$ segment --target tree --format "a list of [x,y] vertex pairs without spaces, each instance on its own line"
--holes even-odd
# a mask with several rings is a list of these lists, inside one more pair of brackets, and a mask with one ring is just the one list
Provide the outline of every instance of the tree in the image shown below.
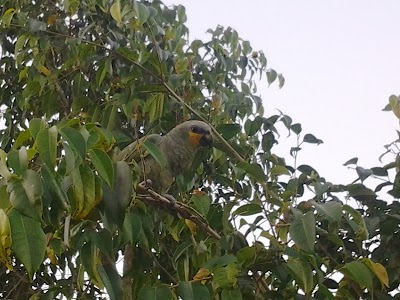
[[[1,5],[1,24],[0,96],[5,127],[1,129],[0,178],[0,296],[10,299],[99,299],[107,296],[113,299],[248,299],[329,299],[390,298],[399,284],[397,251],[399,220],[398,202],[386,203],[377,194],[385,187],[393,198],[399,198],[398,173],[392,182],[387,173],[399,166],[395,142],[386,148],[397,156],[394,162],[385,166],[368,169],[357,166],[357,159],[352,159],[345,165],[354,165],[360,182],[344,185],[329,184],[313,167],[303,164],[297,167],[297,155],[306,144],[321,144],[321,140],[310,134],[303,134],[301,126],[284,113],[265,117],[261,98],[257,94],[257,83],[284,85],[284,77],[268,66],[264,52],[253,50],[249,42],[240,38],[234,29],[220,27],[208,31],[211,39],[189,41],[184,6],[169,8],[159,1],[108,1],[104,0],[32,1],[4,1]],[[201,153],[189,171],[177,179],[170,192],[179,202],[174,210],[164,204],[169,201],[157,195],[138,193],[137,169],[113,160],[113,154],[129,143],[151,132],[165,133],[177,124],[191,118],[204,120],[212,125],[217,142],[211,153]],[[299,141],[290,151],[294,167],[272,151],[279,138],[280,123]],[[370,176],[382,178],[382,182],[373,190],[363,184]],[[392,95],[389,107],[399,118],[399,98]],[[113,214],[103,208],[106,202],[113,206]]]

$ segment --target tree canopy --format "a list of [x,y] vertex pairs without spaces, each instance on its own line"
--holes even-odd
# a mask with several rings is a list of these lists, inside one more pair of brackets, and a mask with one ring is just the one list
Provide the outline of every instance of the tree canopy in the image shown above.
[[[309,144],[319,145],[323,140],[303,131],[301,125],[283,113],[267,116],[256,85],[284,85],[284,77],[269,66],[264,52],[256,50],[231,27],[210,29],[207,40],[189,40],[185,9],[182,5],[167,7],[160,1],[99,0],[19,1],[4,0],[0,6],[0,100],[3,123],[0,140],[0,296],[5,299],[256,299],[386,299],[397,297],[400,271],[399,262],[400,184],[398,140],[386,146],[386,155],[392,155],[392,163],[367,169],[357,164],[357,157],[344,164],[354,169],[359,179],[349,184],[335,184],[328,181],[311,166],[299,163],[298,155]],[[167,207],[168,200],[150,191],[144,195],[138,189],[138,169],[113,158],[118,149],[150,133],[164,134],[176,125],[188,119],[199,119],[211,124],[216,142],[212,150],[199,153],[190,170],[177,178],[169,192],[178,200],[176,208]],[[289,151],[291,160],[274,151],[281,134],[296,136],[297,143]],[[400,119],[400,99],[392,95],[386,108]],[[149,153],[157,158],[158,152],[149,148]]]

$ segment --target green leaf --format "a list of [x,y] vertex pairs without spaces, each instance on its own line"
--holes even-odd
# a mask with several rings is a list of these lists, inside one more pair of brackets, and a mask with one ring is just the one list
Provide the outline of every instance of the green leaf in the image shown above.
[[269,85],[273,83],[276,80],[277,76],[277,72],[275,70],[271,69],[270,68],[267,72],[267,80]]
[[224,288],[231,288],[236,285],[237,281],[237,277],[239,273],[239,271],[234,263],[231,263],[224,267],[218,267],[214,269],[213,270],[213,281],[221,287]]
[[313,290],[315,285],[314,283],[313,276],[313,272],[308,262],[297,258],[292,259],[291,257],[287,262],[286,267],[290,270],[296,281],[304,292],[308,294]]
[[139,242],[144,236],[144,231],[142,225],[141,219],[139,215],[133,212],[128,212],[130,213],[127,213],[124,219],[123,228],[124,235],[126,238],[131,244],[135,244]]
[[56,125],[48,129],[42,129],[37,135],[37,146],[39,154],[43,161],[50,167],[54,167],[56,162],[57,154],[57,145],[58,131]]
[[223,289],[221,295],[221,300],[240,300],[242,299],[242,295],[240,291],[241,290],[235,289]]
[[166,166],[166,159],[157,146],[149,140],[145,140],[143,144],[143,146],[146,150],[156,161],[160,166],[161,168],[165,168]]
[[285,79],[282,74],[278,74],[279,87],[280,89],[284,86],[285,82]]
[[232,213],[235,215],[239,215],[246,216],[257,214],[262,212],[262,207],[258,204],[254,203],[250,203],[248,204],[242,205]]
[[193,194],[193,195],[190,200],[191,201],[192,201],[198,212],[205,217],[206,217],[209,211],[211,204],[211,199],[209,195],[207,194]]
[[176,8],[177,12],[178,20],[180,23],[185,23],[187,19],[186,14],[186,10],[184,6],[182,5],[178,5]]
[[71,200],[71,205],[73,213],[73,217],[76,219],[82,219],[97,205],[100,200],[96,195],[96,186],[95,177],[92,171],[89,166],[85,165],[80,165],[78,169],[77,167],[72,174],[72,182],[73,196]]
[[114,174],[114,184],[112,189],[106,185],[103,186],[104,194],[103,199],[105,206],[105,210],[104,212],[110,227],[112,223],[121,227],[124,221],[125,211],[127,207],[131,200],[132,192],[132,187],[135,183],[132,180],[132,173],[130,168],[127,162],[123,161],[117,161],[114,166],[115,173]]
[[0,189],[0,209],[7,209],[10,205],[10,198],[8,193],[7,192],[7,186],[1,186]]
[[314,213],[311,210],[300,217],[295,219],[291,224],[289,228],[289,233],[295,244],[303,250],[307,252],[314,252],[314,246],[316,238],[316,226]]
[[31,132],[29,128],[27,130],[21,131],[16,140],[13,146],[13,149],[17,149],[21,147],[31,140]]
[[46,237],[41,227],[40,222],[19,213],[16,209],[12,209],[8,214],[11,228],[11,233],[12,243],[11,247],[12,251],[23,264],[28,273],[30,279],[31,281],[35,272],[36,272],[43,261],[46,249]]
[[46,30],[46,23],[42,21],[37,20],[32,18],[28,18],[28,23],[27,23],[29,31],[33,33],[40,31],[42,31]]
[[240,249],[236,255],[238,262],[238,263],[244,267],[246,267],[254,263],[255,263],[257,255],[257,251],[256,247],[252,246],[251,247],[247,246],[241,249]]
[[384,284],[386,287],[389,287],[389,277],[387,271],[383,265],[379,263],[375,263],[375,262],[368,258],[364,258],[360,260],[364,263],[364,264],[370,268],[370,269],[378,279],[381,283],[383,287]]
[[113,19],[116,20],[118,25],[122,22],[121,7],[121,5],[120,0],[116,0],[111,6],[110,9],[110,13]]
[[255,120],[254,120],[247,119],[244,126],[246,134],[249,136],[253,136],[255,134],[259,131],[261,126],[263,123],[262,119],[260,117],[256,117]]
[[190,282],[180,281],[177,290],[178,295],[181,299],[188,300],[206,300],[210,299],[211,300],[212,298],[209,291],[206,286],[205,286],[198,282]]
[[302,129],[301,124],[297,123],[292,125],[291,124],[290,128],[295,134],[299,135],[301,133]]
[[362,184],[351,184],[347,186],[348,192],[348,196],[353,198],[359,201],[367,202],[370,201],[375,200],[377,196],[375,192],[364,185]]
[[371,173],[377,176],[388,176],[388,172],[387,169],[379,167],[372,167],[370,170],[373,172]]
[[110,158],[103,150],[97,149],[92,149],[90,150],[89,151],[89,156],[92,162],[102,179],[106,181],[106,182],[110,188],[113,188],[114,180],[114,169],[113,164]]
[[138,60],[138,56],[136,52],[134,52],[130,49],[125,47],[121,47],[116,50],[118,54],[119,54],[127,59],[131,61],[136,61]]
[[321,204],[314,201],[312,201],[313,204],[319,213],[324,215],[330,222],[335,222],[339,223],[341,221],[342,215],[342,204],[336,201],[331,201],[324,203]]
[[5,151],[1,149],[0,150],[0,175],[7,180],[9,180],[12,176],[12,175],[8,167],[6,162],[7,158],[7,155]]
[[270,172],[271,172],[272,177],[273,176],[280,175],[290,175],[290,173],[288,169],[284,166],[278,165],[276,165],[272,167]]
[[360,261],[353,261],[349,263],[348,263],[343,267],[338,270],[339,271],[351,279],[359,284],[362,288],[366,288],[370,291],[372,291],[373,287],[373,274],[369,268],[363,263]]
[[45,129],[46,125],[45,121],[42,119],[38,118],[34,118],[30,120],[29,125],[29,129],[32,136],[36,141],[37,135],[42,129]]
[[148,19],[150,15],[150,12],[146,5],[137,1],[135,1],[134,4],[134,8],[136,12],[137,17],[139,21],[140,25],[143,25]]
[[25,171],[22,179],[16,178],[12,178],[9,182],[7,186],[7,191],[10,195],[10,202],[17,210],[23,214],[36,220],[41,220],[42,205],[42,201],[41,197],[43,193],[42,183],[39,174],[32,170],[29,169]]
[[237,263],[237,259],[234,255],[230,254],[225,254],[225,255],[217,257],[214,257],[212,258],[204,264],[204,267],[208,269],[213,269],[215,268],[227,266],[228,264]]
[[232,138],[237,135],[240,131],[241,130],[241,126],[238,124],[222,124],[217,127],[217,131],[223,136],[225,140],[228,140]]
[[21,147],[17,152],[16,150],[12,150],[8,153],[7,158],[8,164],[14,171],[17,175],[22,176],[25,171],[28,167],[28,155],[27,150],[25,146]]
[[318,174],[318,173],[315,169],[308,165],[301,165],[296,169],[298,170],[302,173],[303,173],[310,176],[313,174]]
[[191,244],[193,243],[185,242],[183,243],[182,243],[176,248],[173,256],[174,260],[174,262],[178,261],[178,260],[183,254],[187,253],[188,249],[194,246]]
[[62,186],[62,177],[58,173],[51,170],[50,170],[46,164],[45,163],[42,167],[41,171],[43,178],[45,184],[46,184],[47,188],[54,199],[59,203],[63,210],[64,209],[68,214],[70,211],[70,207],[67,195],[64,190]]
[[100,87],[105,77],[108,72],[110,61],[110,59],[105,59],[100,62],[99,67],[96,73],[96,79],[97,87]]
[[306,134],[303,139],[303,142],[314,144],[320,145],[319,144],[323,143],[323,141],[319,139],[317,139],[314,135],[310,134]]
[[83,245],[80,251],[80,259],[83,265],[85,270],[89,276],[90,280],[94,282],[100,288],[104,288],[103,283],[100,278],[98,271],[97,265],[101,264],[100,258],[97,250],[93,243],[89,242]]
[[118,106],[116,105],[112,105],[108,107],[103,115],[102,124],[103,128],[109,132],[115,129],[118,119]]
[[361,168],[363,167],[356,167],[356,171],[359,177],[359,178],[361,181],[362,182],[366,179],[371,175],[373,174],[372,170]]
[[355,157],[349,160],[342,165],[346,166],[351,164],[355,164],[356,165],[358,161],[358,159],[359,158]]
[[1,18],[2,23],[3,27],[7,28],[9,27],[13,17],[16,12],[17,14],[17,10],[14,8],[8,8],[5,12]]
[[397,118],[400,119],[400,102],[399,97],[395,96],[396,95],[391,95],[389,98],[389,104],[391,109]]
[[175,64],[175,69],[177,74],[180,74],[186,72],[188,69],[188,64],[187,59],[183,58],[182,59],[178,59]]
[[170,287],[165,285],[164,285],[159,286],[146,288],[142,288],[139,293],[138,295],[138,299],[145,300],[149,299],[158,300],[156,299],[163,300],[171,300],[175,299],[175,298],[172,293]]
[[110,297],[110,300],[118,300],[122,299],[123,291],[122,286],[122,282],[121,278],[116,269],[110,266],[111,265],[106,265],[98,264],[97,266],[97,270],[103,283],[106,288],[108,296]]
[[164,101],[164,94],[160,93],[156,93],[154,94],[153,94],[147,99],[143,108],[144,112],[148,113],[149,117],[149,121],[152,122],[156,119],[161,117],[163,113]]
[[264,182],[268,179],[267,178],[263,170],[260,165],[256,164],[252,164],[245,162],[240,162],[235,166],[245,171],[247,174],[248,175],[252,177],[256,180],[260,182]]
[[343,210],[350,214],[352,222],[353,220],[357,226],[355,230],[356,236],[357,238],[363,240],[368,239],[369,233],[365,223],[365,221],[362,215],[357,210],[350,206],[346,204],[344,205],[343,206]]
[[248,41],[243,41],[242,44],[242,51],[243,55],[247,56],[247,55],[251,53],[252,49],[251,45],[250,47],[250,42]]
[[62,137],[69,145],[79,156],[82,160],[84,160],[86,153],[86,142],[84,138],[81,133],[77,130],[73,128],[69,127],[64,127],[59,129],[59,131]]

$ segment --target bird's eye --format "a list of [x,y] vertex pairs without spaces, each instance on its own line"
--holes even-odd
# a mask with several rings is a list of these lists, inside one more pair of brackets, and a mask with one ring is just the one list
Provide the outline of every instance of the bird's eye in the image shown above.
[[192,128],[191,126],[191,131],[194,133],[199,133],[199,128],[198,128],[194,126]]

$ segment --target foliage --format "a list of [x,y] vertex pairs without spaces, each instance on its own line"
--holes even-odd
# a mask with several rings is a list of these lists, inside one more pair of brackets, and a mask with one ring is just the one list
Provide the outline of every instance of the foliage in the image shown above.
[[[321,144],[321,140],[310,134],[304,134],[300,125],[283,113],[266,117],[256,83],[284,85],[284,78],[274,70],[267,67],[267,59],[261,51],[256,51],[231,28],[218,27],[208,31],[211,39],[189,41],[184,6],[169,8],[159,1],[96,0],[34,1],[6,1],[1,4],[0,100],[5,127],[1,129],[0,172],[0,296],[10,299],[101,299],[107,294],[111,299],[270,299],[334,299],[386,299],[399,285],[398,249],[400,214],[397,200],[386,202],[377,194],[385,188],[394,199],[400,198],[399,172],[392,181],[387,173],[398,168],[397,140],[386,148],[396,156],[394,162],[381,167],[367,169],[357,166],[357,158],[345,164],[354,166],[360,181],[345,185],[330,184],[309,165],[296,166],[298,154],[306,144]],[[151,204],[136,196],[137,170],[113,159],[114,152],[141,136],[154,132],[165,133],[177,124],[190,118],[205,119],[214,127],[217,142],[211,153],[201,153],[189,172],[178,178],[170,191],[189,212],[186,216],[156,203]],[[299,141],[290,151],[294,167],[273,152],[281,123]],[[399,118],[399,98],[392,95],[388,108]],[[373,190],[363,184],[368,177],[382,178],[382,182]],[[120,260],[121,252],[125,259],[123,274]],[[104,208],[104,201],[112,205],[111,210]],[[189,220],[195,214],[200,223]]]

